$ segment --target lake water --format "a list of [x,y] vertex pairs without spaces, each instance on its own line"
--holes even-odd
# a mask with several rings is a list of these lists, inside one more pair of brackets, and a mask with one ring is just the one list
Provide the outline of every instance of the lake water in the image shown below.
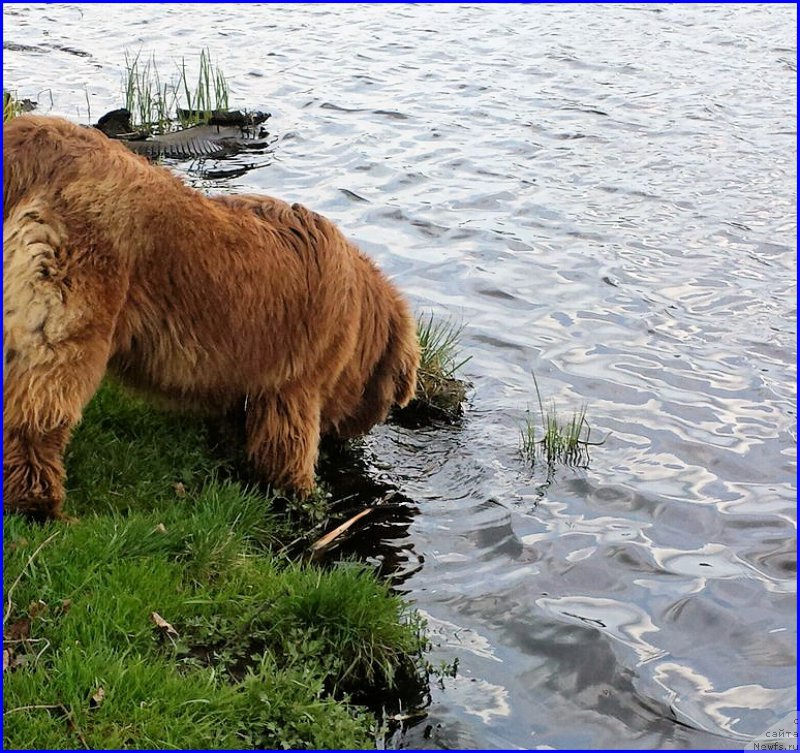
[[[382,426],[369,437],[365,461],[371,474],[398,487],[410,502],[353,540],[430,619],[433,662],[458,660],[458,674],[434,685],[427,715],[394,742],[409,747],[739,747],[796,708],[796,6],[564,5],[4,5],[4,86],[40,102],[39,110],[86,121],[120,105],[124,51],[152,53],[168,76],[183,54],[192,65],[207,46],[230,80],[233,104],[272,112],[269,151],[180,165],[192,184],[211,190],[263,192],[306,204],[333,219],[395,278],[417,310],[463,322],[464,375],[473,385],[462,423],[416,430]],[[519,427],[536,402],[532,371],[544,396],[568,416],[585,402],[593,437],[609,439],[592,450],[589,468],[531,469],[519,455]]]

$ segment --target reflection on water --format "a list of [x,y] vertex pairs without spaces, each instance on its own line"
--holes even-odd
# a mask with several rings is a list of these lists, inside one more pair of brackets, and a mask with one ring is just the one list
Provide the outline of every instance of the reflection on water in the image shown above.
[[[430,619],[434,662],[459,658],[459,673],[433,689],[427,717],[408,730],[401,744],[416,747],[740,747],[796,707],[796,240],[796,10],[794,6],[581,6],[254,5],[174,6],[31,5],[4,6],[5,85],[39,101],[41,109],[87,120],[119,104],[124,47],[151,52],[168,67],[176,55],[209,46],[230,79],[233,104],[270,111],[273,142],[266,153],[173,166],[204,191],[263,191],[306,204],[334,219],[397,280],[420,312],[445,313],[465,323],[464,346],[474,390],[462,424],[421,430],[384,426],[368,438],[361,471],[401,496],[343,544],[339,554],[359,551],[382,568]],[[560,469],[549,486],[528,471],[518,456],[519,426],[535,399],[530,372],[567,413],[586,401],[592,428],[611,438],[593,453],[590,469]]]

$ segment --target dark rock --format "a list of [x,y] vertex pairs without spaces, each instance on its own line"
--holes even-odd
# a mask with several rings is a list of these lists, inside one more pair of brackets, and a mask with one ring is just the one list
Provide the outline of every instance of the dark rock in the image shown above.
[[[207,113],[203,111],[195,111],[184,109],[178,109],[178,117],[183,121],[198,120],[208,125],[227,126],[238,126],[244,128],[250,127],[264,123],[272,114],[260,111],[246,112],[238,110],[212,110]],[[205,118],[208,113],[208,119]]]

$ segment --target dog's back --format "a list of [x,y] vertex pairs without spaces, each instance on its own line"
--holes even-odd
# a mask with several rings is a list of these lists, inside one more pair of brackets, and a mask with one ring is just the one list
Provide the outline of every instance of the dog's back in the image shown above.
[[[347,341],[347,356],[341,369],[331,368],[332,364],[327,364],[329,377],[322,409],[322,431],[344,438],[362,435],[376,424],[384,421],[393,405],[406,406],[415,395],[419,353],[415,321],[402,295],[369,258],[348,241],[330,221],[298,204],[291,205],[271,197],[244,194],[217,196],[213,199],[227,206],[246,209],[280,232],[294,252],[329,265],[324,274],[342,274],[342,258],[327,258],[328,247],[334,245],[347,255],[352,263],[346,273],[353,276],[352,289],[356,295],[352,299],[346,295],[334,301],[336,307],[329,313],[334,326],[351,322],[351,329],[341,332],[341,339]],[[357,309],[356,318],[345,314],[344,308]]]

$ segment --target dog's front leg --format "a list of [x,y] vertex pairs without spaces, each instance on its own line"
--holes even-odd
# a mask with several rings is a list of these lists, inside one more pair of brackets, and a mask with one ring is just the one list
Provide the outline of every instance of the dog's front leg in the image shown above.
[[318,453],[320,434],[320,395],[296,384],[282,389],[248,396],[246,412],[246,449],[250,459],[261,478],[279,488],[303,496],[313,491],[315,487],[314,472]]
[[49,518],[62,518],[61,508],[64,498],[64,480],[63,451],[69,437],[69,430],[65,425],[48,432],[30,432],[12,426],[4,431],[3,462],[3,486],[4,510],[19,513],[42,523]]
[[3,497],[4,511],[19,512],[40,520],[61,517],[64,488],[63,454],[73,427],[80,419],[84,405],[94,394],[106,369],[114,324],[125,292],[119,272],[120,265],[111,257],[76,251],[86,245],[72,246],[67,227],[53,214],[47,201],[32,199],[14,209],[4,224],[4,323],[4,398]]

